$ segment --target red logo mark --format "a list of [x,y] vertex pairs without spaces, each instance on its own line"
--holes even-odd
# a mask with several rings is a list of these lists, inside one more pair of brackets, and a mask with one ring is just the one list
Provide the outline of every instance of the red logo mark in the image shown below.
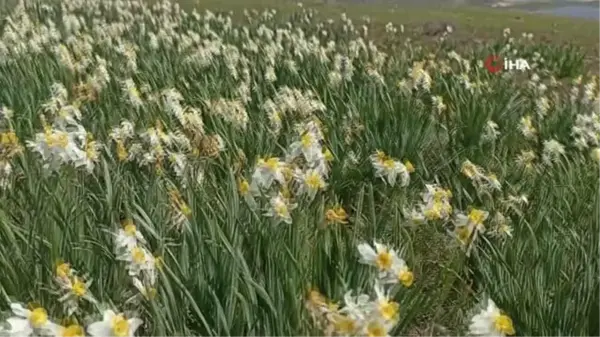
[[504,66],[503,61],[503,60],[500,56],[494,55],[490,55],[485,59],[484,64],[488,71],[492,73],[496,73],[502,70]]

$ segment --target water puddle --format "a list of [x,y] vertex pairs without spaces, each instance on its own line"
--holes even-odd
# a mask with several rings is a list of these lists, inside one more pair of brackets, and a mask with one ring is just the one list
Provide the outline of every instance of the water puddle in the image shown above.
[[542,9],[534,11],[537,13],[549,14],[558,16],[578,18],[600,20],[599,7],[592,6],[578,5],[572,5],[566,6]]

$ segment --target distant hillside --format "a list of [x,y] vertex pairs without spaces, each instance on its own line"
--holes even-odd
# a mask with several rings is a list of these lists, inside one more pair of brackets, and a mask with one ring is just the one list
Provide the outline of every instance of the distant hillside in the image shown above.
[[[462,5],[486,7],[511,8],[536,8],[552,6],[553,7],[557,7],[572,4],[595,3],[600,4],[600,0],[322,0],[323,3],[358,3],[367,4],[372,3],[392,5],[403,6],[458,6]],[[298,0],[291,0],[296,2]]]

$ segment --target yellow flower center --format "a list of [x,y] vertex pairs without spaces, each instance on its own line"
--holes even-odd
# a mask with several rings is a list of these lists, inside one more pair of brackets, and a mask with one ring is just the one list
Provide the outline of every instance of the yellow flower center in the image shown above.
[[437,208],[435,206],[434,208],[428,209],[424,211],[424,215],[427,220],[436,220],[441,218],[441,214]]
[[274,209],[276,214],[281,217],[286,217],[288,213],[288,208],[286,204],[282,202],[281,202],[276,205],[275,205]]
[[392,254],[386,249],[385,249],[377,253],[376,262],[375,260],[377,267],[381,270],[388,270],[391,268],[393,260]]
[[155,298],[157,294],[157,292],[156,288],[152,287],[144,287],[141,291],[142,294],[146,299],[151,300]]
[[327,305],[327,310],[331,312],[337,312],[339,308],[339,304],[334,302],[328,302]]
[[140,96],[140,93],[138,89],[134,87],[133,87],[129,89],[129,92],[130,96],[135,97],[133,98],[138,98],[139,100]]
[[398,279],[405,287],[409,287],[413,284],[414,280],[414,275],[411,271],[407,269],[404,269],[400,271],[398,275]]
[[334,160],[334,157],[332,153],[329,149],[325,149],[323,153],[324,157],[326,161],[330,162]]
[[458,239],[464,244],[467,244],[471,236],[472,231],[471,227],[465,226],[461,226],[463,227],[457,227],[455,231]]
[[494,325],[495,329],[505,335],[514,335],[515,333],[513,323],[510,317],[506,315],[500,314],[501,315],[497,315],[494,319]]
[[75,277],[72,282],[72,291],[76,296],[81,297],[85,295],[87,291],[87,287],[85,283],[80,280],[79,278]]
[[310,188],[314,190],[322,189],[324,185],[321,177],[318,173],[314,172],[311,172],[306,178],[306,185]]
[[475,165],[471,163],[464,163],[462,166],[462,170],[461,170],[464,175],[469,178],[473,178],[477,173],[477,169]]
[[247,195],[250,189],[250,186],[247,180],[243,179],[239,181],[238,187],[239,193],[242,195]]
[[161,144],[152,147],[152,152],[154,152],[154,155],[162,158],[164,154],[164,150]]
[[85,151],[88,158],[93,159],[97,159],[98,157],[98,152],[96,146],[97,143],[95,141],[91,141],[86,143]]
[[59,134],[54,134],[49,130],[47,130],[45,136],[45,140],[48,146],[51,147],[55,147],[66,148],[68,144],[68,137],[67,133],[63,132],[57,133]]
[[472,209],[469,213],[468,218],[469,221],[474,224],[478,226],[481,225],[486,218],[487,216],[486,212],[481,210],[476,209]]
[[270,115],[272,116],[270,116],[273,121],[277,122],[281,122],[281,116],[280,112],[276,111],[275,111]]
[[451,193],[450,192],[443,189],[437,188],[436,188],[433,193],[433,197],[435,202],[439,202],[443,200],[447,199],[451,197]]
[[347,222],[347,214],[345,210],[341,207],[336,207],[331,209],[327,210],[326,215],[326,219],[328,223],[335,223],[346,224]]
[[319,305],[322,305],[326,303],[325,295],[324,297],[319,291],[314,289],[308,292],[308,300],[312,303]]
[[142,264],[144,261],[145,263],[146,256],[144,252],[141,248],[137,247],[135,247],[131,250],[131,254],[133,262],[137,264]]
[[14,146],[14,145],[18,144],[18,139],[15,133],[11,131],[10,132],[0,133],[0,145],[9,146]]
[[184,215],[189,218],[191,216],[192,212],[191,208],[185,202],[181,202],[180,206],[180,210],[183,214]]
[[62,279],[67,278],[70,274],[71,268],[70,270],[70,265],[67,263],[61,263],[57,265],[56,269],[56,273],[57,277],[62,278]]
[[451,205],[449,204],[442,204],[441,208],[443,212],[447,214],[451,214],[453,210]]
[[129,236],[135,236],[137,231],[136,226],[132,223],[125,225],[124,230],[125,234]]
[[267,169],[272,172],[278,171],[277,170],[278,168],[280,163],[278,158],[270,158],[266,160],[264,164]]
[[129,335],[129,323],[122,315],[118,315],[114,317],[113,316],[111,323],[111,329],[114,336],[119,337],[124,337]]
[[387,159],[383,161],[383,165],[386,170],[393,170],[395,166],[395,161],[392,159]]
[[498,226],[498,230],[501,234],[506,235],[510,235],[512,230],[512,229],[507,223],[503,223],[499,225]]
[[120,161],[124,161],[127,159],[128,155],[127,151],[123,142],[119,140],[118,142],[117,140],[117,156]]
[[301,138],[301,143],[303,148],[306,149],[307,149],[313,146],[315,142],[314,137],[309,133],[305,133]]
[[84,330],[81,326],[74,324],[72,325],[67,326],[69,327],[63,327],[61,330],[61,334],[59,334],[63,337],[76,337],[85,336],[85,334]]
[[356,330],[356,324],[355,320],[347,316],[343,315],[338,315],[335,320],[335,328],[337,332],[341,335],[352,335]]
[[308,301],[314,306],[326,306],[327,302],[325,296],[321,294],[318,290],[309,290]]
[[443,203],[435,201],[432,206],[431,208],[427,209],[423,212],[424,215],[427,220],[437,220],[442,218]]
[[382,317],[383,317],[387,320],[393,320],[398,315],[399,309],[399,304],[395,302],[386,300],[383,300],[379,302],[379,311]]
[[161,270],[164,265],[164,260],[162,256],[155,256],[154,260],[155,262],[155,267],[160,270]]
[[32,326],[37,329],[40,328],[48,322],[48,316],[46,310],[43,308],[37,308],[33,310],[32,310],[29,316],[29,321]]
[[381,163],[382,163],[389,158],[388,157],[383,151],[377,150],[375,156],[376,156],[376,160]]
[[410,161],[406,160],[404,163],[404,164],[406,168],[409,173],[413,173],[415,170],[414,166],[413,165]]
[[387,333],[385,329],[380,322],[370,322],[367,326],[367,335],[370,337],[382,337],[387,335]]

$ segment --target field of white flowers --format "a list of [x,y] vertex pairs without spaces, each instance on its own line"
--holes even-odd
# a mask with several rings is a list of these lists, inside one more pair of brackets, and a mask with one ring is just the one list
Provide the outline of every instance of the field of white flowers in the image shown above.
[[[47,0],[21,2],[0,24],[0,278],[1,335],[99,336],[280,335],[598,335],[598,224],[600,141],[598,79],[582,72],[582,56],[576,50],[535,43],[527,34],[513,37],[507,28],[494,43],[474,46],[454,45],[448,35],[425,47],[403,36],[403,26],[387,25],[385,36],[371,41],[368,21],[357,23],[344,16],[327,20],[303,8],[293,15],[250,11],[241,16],[182,10],[177,4],[162,2],[153,5],[137,0]],[[490,74],[481,61],[490,54],[526,58],[531,71]]]

